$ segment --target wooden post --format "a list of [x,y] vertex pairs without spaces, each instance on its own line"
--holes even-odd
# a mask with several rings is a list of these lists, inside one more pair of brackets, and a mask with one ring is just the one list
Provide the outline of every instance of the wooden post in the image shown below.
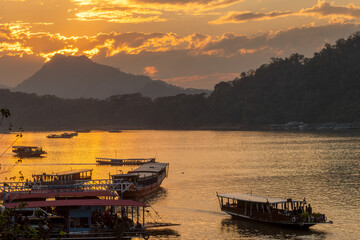
[[145,228],[145,207],[143,207],[143,228]]

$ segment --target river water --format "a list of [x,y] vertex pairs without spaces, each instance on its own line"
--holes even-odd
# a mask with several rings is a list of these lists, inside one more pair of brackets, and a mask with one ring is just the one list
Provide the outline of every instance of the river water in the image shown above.
[[[86,168],[93,169],[93,179],[105,178],[120,171],[127,172],[132,167],[121,167],[101,166],[94,164],[97,157],[137,158],[156,157],[158,161],[170,163],[169,177],[163,182],[161,190],[149,202],[165,221],[181,224],[168,228],[172,231],[160,231],[150,239],[360,239],[360,132],[311,133],[293,132],[190,131],[125,131],[121,133],[98,132],[82,133],[71,139],[47,139],[48,132],[24,132],[22,138],[16,140],[16,134],[0,135],[1,153],[5,152],[1,158],[2,171],[11,170],[11,172],[0,174],[1,181],[13,176],[19,176],[19,171],[27,178],[31,179],[32,174],[48,173]],[[251,193],[256,195],[298,199],[306,198],[307,202],[311,204],[315,212],[325,213],[328,219],[334,221],[333,225],[317,225],[307,231],[299,231],[238,220],[234,220],[220,211],[216,193]],[[7,148],[15,141],[15,145],[30,145],[41,146],[49,153],[43,158],[25,159],[14,167],[13,163],[17,160]]]

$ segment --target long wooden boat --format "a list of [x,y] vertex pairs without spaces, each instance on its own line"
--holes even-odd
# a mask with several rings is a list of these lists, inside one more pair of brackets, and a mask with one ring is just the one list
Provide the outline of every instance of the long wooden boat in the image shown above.
[[47,153],[41,149],[43,148],[40,147],[34,146],[13,146],[12,148],[12,152],[16,153],[17,156],[22,157],[42,157],[40,156]]
[[125,182],[129,182],[133,183],[129,191],[124,192],[123,198],[133,198],[144,197],[158,190],[164,179],[168,176],[169,164],[167,163],[147,163],[134,170],[130,171],[126,174],[121,174],[111,175],[112,179],[116,180],[120,180]]
[[324,214],[316,213],[312,211],[311,204],[307,205],[306,200],[298,200],[275,198],[270,197],[256,196],[251,194],[233,193],[228,194],[217,194],[221,210],[226,213],[234,217],[263,222],[281,225],[283,226],[301,228],[308,228],[317,224],[323,224],[328,223],[332,224],[332,221],[328,221]]
[[75,170],[63,171],[64,172],[51,173],[33,174],[32,176],[34,181],[40,181],[44,183],[48,182],[49,184],[52,183],[65,182],[67,183],[76,181],[81,180],[91,180],[92,178],[92,173],[93,169],[73,169]]
[[153,163],[155,162],[155,158],[136,158],[126,159],[108,158],[96,158],[96,162],[100,164],[115,165],[142,165],[148,163]]

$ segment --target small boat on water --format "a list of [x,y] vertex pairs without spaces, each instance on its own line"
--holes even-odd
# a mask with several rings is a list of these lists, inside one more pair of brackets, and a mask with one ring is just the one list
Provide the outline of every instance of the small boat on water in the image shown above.
[[47,153],[41,149],[43,148],[40,147],[34,146],[13,146],[12,148],[12,152],[16,153],[17,156],[22,157],[42,157],[40,156]]
[[332,224],[332,221],[328,221],[324,214],[317,213],[313,212],[310,204],[307,206],[306,200],[297,200],[276,198],[257,196],[250,194],[233,193],[229,194],[217,194],[221,210],[222,211],[234,217],[263,222],[281,225],[283,226],[301,228],[308,228],[317,224],[323,224],[327,223]]
[[80,130],[76,130],[75,132],[80,133],[88,133],[92,131],[88,129],[78,129]]
[[46,137],[49,138],[71,138],[78,135],[78,133],[74,132],[75,133],[70,133],[54,134],[50,134]]
[[110,133],[120,133],[123,131],[115,129],[111,129],[107,131]]
[[130,171],[126,174],[121,174],[111,175],[113,180],[120,180],[126,182],[131,182],[132,186],[130,187],[129,191],[124,192],[123,198],[133,198],[144,197],[158,190],[160,186],[163,181],[168,175],[169,163],[147,163],[134,170]]
[[155,158],[139,158],[125,159],[107,158],[96,158],[96,162],[100,164],[115,165],[141,165],[149,163],[155,163]]

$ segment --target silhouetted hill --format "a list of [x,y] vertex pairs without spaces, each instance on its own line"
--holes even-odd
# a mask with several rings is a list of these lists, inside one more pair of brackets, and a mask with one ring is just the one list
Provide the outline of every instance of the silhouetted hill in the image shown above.
[[[53,95],[64,98],[93,98],[104,99],[113,95],[141,92],[145,96],[149,96],[153,98],[163,96],[169,96],[184,93],[193,93],[189,90],[174,86],[161,81],[154,82],[152,79],[146,76],[129,74],[122,72],[115,68],[96,63],[84,56],[79,57],[59,55],[55,55],[48,63],[44,64],[42,68],[32,76],[17,86],[12,90],[30,93],[35,93],[39,95]],[[200,93],[202,90],[198,90]]]
[[7,85],[0,84],[0,89],[9,89],[11,87],[5,86]]
[[360,121],[360,33],[356,33],[347,39],[340,39],[333,45],[328,44],[319,52],[315,53],[311,59],[298,54],[294,54],[287,58],[272,58],[271,62],[246,73],[242,73],[240,77],[230,82],[223,82],[217,85],[209,99],[210,113],[209,119],[215,124],[223,123],[230,124],[261,125],[271,123],[282,123],[292,121],[300,121],[309,123],[326,122],[349,122]]

